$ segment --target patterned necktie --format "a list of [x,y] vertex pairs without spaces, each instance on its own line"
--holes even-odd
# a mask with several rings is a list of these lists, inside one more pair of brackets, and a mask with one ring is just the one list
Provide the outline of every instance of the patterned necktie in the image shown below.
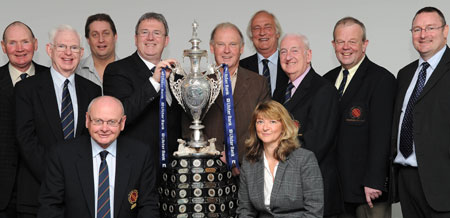
[[264,59],[262,60],[263,66],[263,76],[267,79],[269,86],[270,90],[271,89],[270,74],[270,70],[268,66],[269,59],[268,61],[268,59]]
[[341,98],[344,92],[345,87],[347,80],[349,72],[349,71],[345,69],[343,72],[343,78],[338,89],[339,98]]
[[28,74],[24,73],[23,72],[20,76],[21,80],[23,80],[28,77]]
[[422,91],[425,84],[426,76],[426,70],[430,65],[426,62],[422,63],[422,68],[420,72],[414,89],[409,99],[403,119],[400,136],[400,151],[405,158],[407,158],[412,154],[413,150],[413,110],[416,102]]
[[110,218],[110,198],[109,181],[109,177],[108,166],[106,160],[106,156],[108,155],[108,151],[104,150],[105,151],[100,152],[101,162],[99,172],[98,188],[97,209],[97,218]]
[[61,122],[63,130],[63,135],[65,140],[74,138],[74,119],[73,108],[70,93],[68,89],[69,80],[67,78],[64,83],[62,98],[61,109]]
[[289,82],[287,87],[286,89],[285,96],[285,100],[283,104],[285,104],[290,100],[292,95],[291,91],[294,87],[295,86],[291,83],[293,82]]

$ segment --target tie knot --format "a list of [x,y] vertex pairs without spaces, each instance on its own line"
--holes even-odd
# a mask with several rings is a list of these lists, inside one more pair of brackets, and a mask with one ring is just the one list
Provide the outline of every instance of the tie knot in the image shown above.
[[156,66],[155,66],[151,68],[150,71],[152,75],[153,75],[153,74],[155,70]]
[[268,65],[269,61],[268,59],[263,59],[262,61],[263,65]]
[[294,84],[293,86],[292,82],[289,82],[288,85],[287,90],[290,90],[288,91],[292,90],[293,87],[294,89]]
[[70,81],[67,79],[66,79],[64,83],[64,87],[67,87]]
[[24,73],[23,72],[20,76],[21,80],[25,80],[23,79],[27,78],[28,74]]
[[425,70],[431,65],[427,62],[423,62],[422,65],[422,69]]
[[108,155],[108,151],[104,150],[105,151],[100,152],[100,156],[102,161],[104,161],[105,160],[107,155]]
[[343,72],[343,75],[346,76],[349,74],[349,71],[345,69]]

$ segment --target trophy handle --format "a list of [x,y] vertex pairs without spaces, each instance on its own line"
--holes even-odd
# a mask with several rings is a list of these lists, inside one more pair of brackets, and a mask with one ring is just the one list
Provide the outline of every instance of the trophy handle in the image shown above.
[[[211,91],[208,104],[206,109],[205,111],[205,115],[209,110],[209,109],[215,101],[219,94],[221,90],[222,80],[222,75],[219,69],[220,69],[220,66],[215,66],[214,64],[210,64],[209,66],[208,64],[208,71],[205,73],[205,76],[210,82],[209,81]],[[207,75],[211,75],[211,74],[215,75],[215,77],[216,79],[208,77]]]
[[[170,85],[170,86],[172,93],[182,107],[184,111],[187,111],[184,105],[184,103],[181,94],[181,85],[183,82],[187,77],[187,75],[177,61],[176,66],[172,68],[172,72],[169,77]],[[175,82],[175,75],[177,74],[182,76],[182,78],[181,79],[177,79]]]

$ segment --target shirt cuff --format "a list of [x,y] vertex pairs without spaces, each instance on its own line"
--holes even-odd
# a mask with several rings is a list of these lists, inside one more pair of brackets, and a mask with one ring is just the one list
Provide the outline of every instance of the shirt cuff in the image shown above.
[[149,80],[153,86],[156,92],[159,92],[160,90],[160,83],[159,83],[152,77],[150,77]]

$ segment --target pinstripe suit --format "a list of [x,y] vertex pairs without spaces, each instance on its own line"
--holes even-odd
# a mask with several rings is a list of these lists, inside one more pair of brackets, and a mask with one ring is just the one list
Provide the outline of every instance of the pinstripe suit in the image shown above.
[[316,158],[312,152],[302,148],[298,148],[291,153],[284,162],[279,162],[271,195],[270,204],[270,210],[268,210],[264,204],[264,162],[262,159],[255,163],[251,163],[244,159],[241,169],[239,195],[240,204],[237,211],[240,218],[251,217],[306,217],[312,218],[314,217],[323,217],[323,205],[324,201],[322,176]]

